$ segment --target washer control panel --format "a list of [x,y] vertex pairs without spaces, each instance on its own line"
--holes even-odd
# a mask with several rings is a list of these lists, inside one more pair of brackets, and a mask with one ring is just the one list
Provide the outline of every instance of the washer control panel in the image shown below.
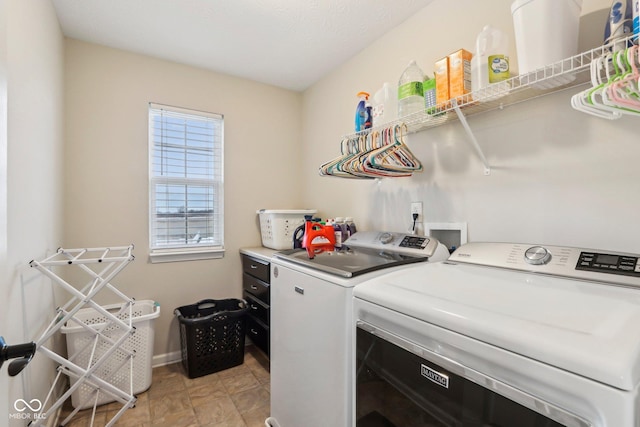
[[640,254],[605,251],[582,248],[511,243],[473,242],[461,246],[448,259],[448,263],[460,263],[502,268],[530,273],[535,273],[640,288]]
[[640,258],[633,256],[606,253],[590,252],[581,251],[576,267],[577,270],[582,270],[606,273],[610,273],[640,277]]

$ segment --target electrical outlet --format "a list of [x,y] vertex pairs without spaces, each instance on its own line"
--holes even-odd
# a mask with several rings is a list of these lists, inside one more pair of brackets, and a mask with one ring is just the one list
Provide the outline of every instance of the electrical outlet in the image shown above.
[[423,210],[423,203],[421,202],[412,202],[411,205],[411,216],[412,218],[414,214],[418,214],[418,220],[422,220]]

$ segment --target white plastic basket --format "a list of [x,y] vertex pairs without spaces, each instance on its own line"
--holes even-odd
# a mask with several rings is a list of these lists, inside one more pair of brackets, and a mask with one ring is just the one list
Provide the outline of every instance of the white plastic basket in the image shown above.
[[[152,300],[142,300],[133,302],[131,324],[136,329],[110,357],[96,369],[95,375],[127,393],[138,394],[150,388],[152,377],[152,362],[154,338],[154,320],[160,316],[160,306]],[[87,370],[103,355],[114,346],[105,339],[98,336],[94,351],[94,344],[96,335],[70,319],[60,330],[66,337],[69,360]],[[95,388],[84,382],[72,394],[72,407],[82,409],[93,407],[95,400]],[[104,327],[108,320],[106,316],[92,308],[78,310],[74,318],[96,330]],[[112,340],[116,340],[127,332],[115,324],[107,326],[101,333]],[[98,405],[113,402],[114,398],[101,392],[98,397]],[[116,313],[122,308],[120,304],[103,306],[107,311]],[[124,313],[116,317],[128,324],[130,310],[126,309]],[[129,357],[130,352],[134,352],[132,372],[133,376],[132,390],[130,384],[131,373],[129,369],[131,365]],[[77,381],[71,376],[71,385]]]
[[262,243],[263,246],[278,250],[293,249],[293,235],[296,228],[304,223],[304,215],[314,215],[318,210],[270,210],[262,209],[257,211],[259,215]]

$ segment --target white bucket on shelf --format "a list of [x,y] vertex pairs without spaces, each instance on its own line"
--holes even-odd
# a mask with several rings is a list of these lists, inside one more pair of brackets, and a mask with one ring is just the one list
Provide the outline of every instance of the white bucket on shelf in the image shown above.
[[[578,41],[580,17],[582,6],[582,0],[513,0],[511,7],[514,25],[517,56],[520,75],[529,73],[548,66],[578,54]],[[569,83],[574,79],[575,75],[565,75],[539,82],[536,86],[544,89]],[[553,67],[552,74],[562,72],[562,67]],[[537,80],[547,77],[549,73],[536,76]]]

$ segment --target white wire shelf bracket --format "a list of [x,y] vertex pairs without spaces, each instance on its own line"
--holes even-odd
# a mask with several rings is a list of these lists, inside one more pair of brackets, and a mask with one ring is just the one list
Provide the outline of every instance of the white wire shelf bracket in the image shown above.
[[398,125],[405,124],[409,134],[450,123],[461,122],[476,152],[485,167],[485,175],[490,175],[490,167],[483,152],[466,120],[466,118],[544,96],[561,91],[570,89],[590,83],[590,75],[589,71],[591,62],[610,52],[615,47],[630,45],[634,36],[629,36],[584,52],[533,71],[512,77],[500,83],[492,84],[487,87],[444,102],[425,110],[401,117],[396,120],[374,126],[366,131],[344,135],[343,139],[356,137],[360,135]]
[[471,144],[474,148],[484,166],[484,175],[490,175],[491,169],[482,149],[478,142],[467,121],[465,116],[457,105],[456,100],[453,100],[452,103],[454,110],[457,114],[458,118],[469,138]]

